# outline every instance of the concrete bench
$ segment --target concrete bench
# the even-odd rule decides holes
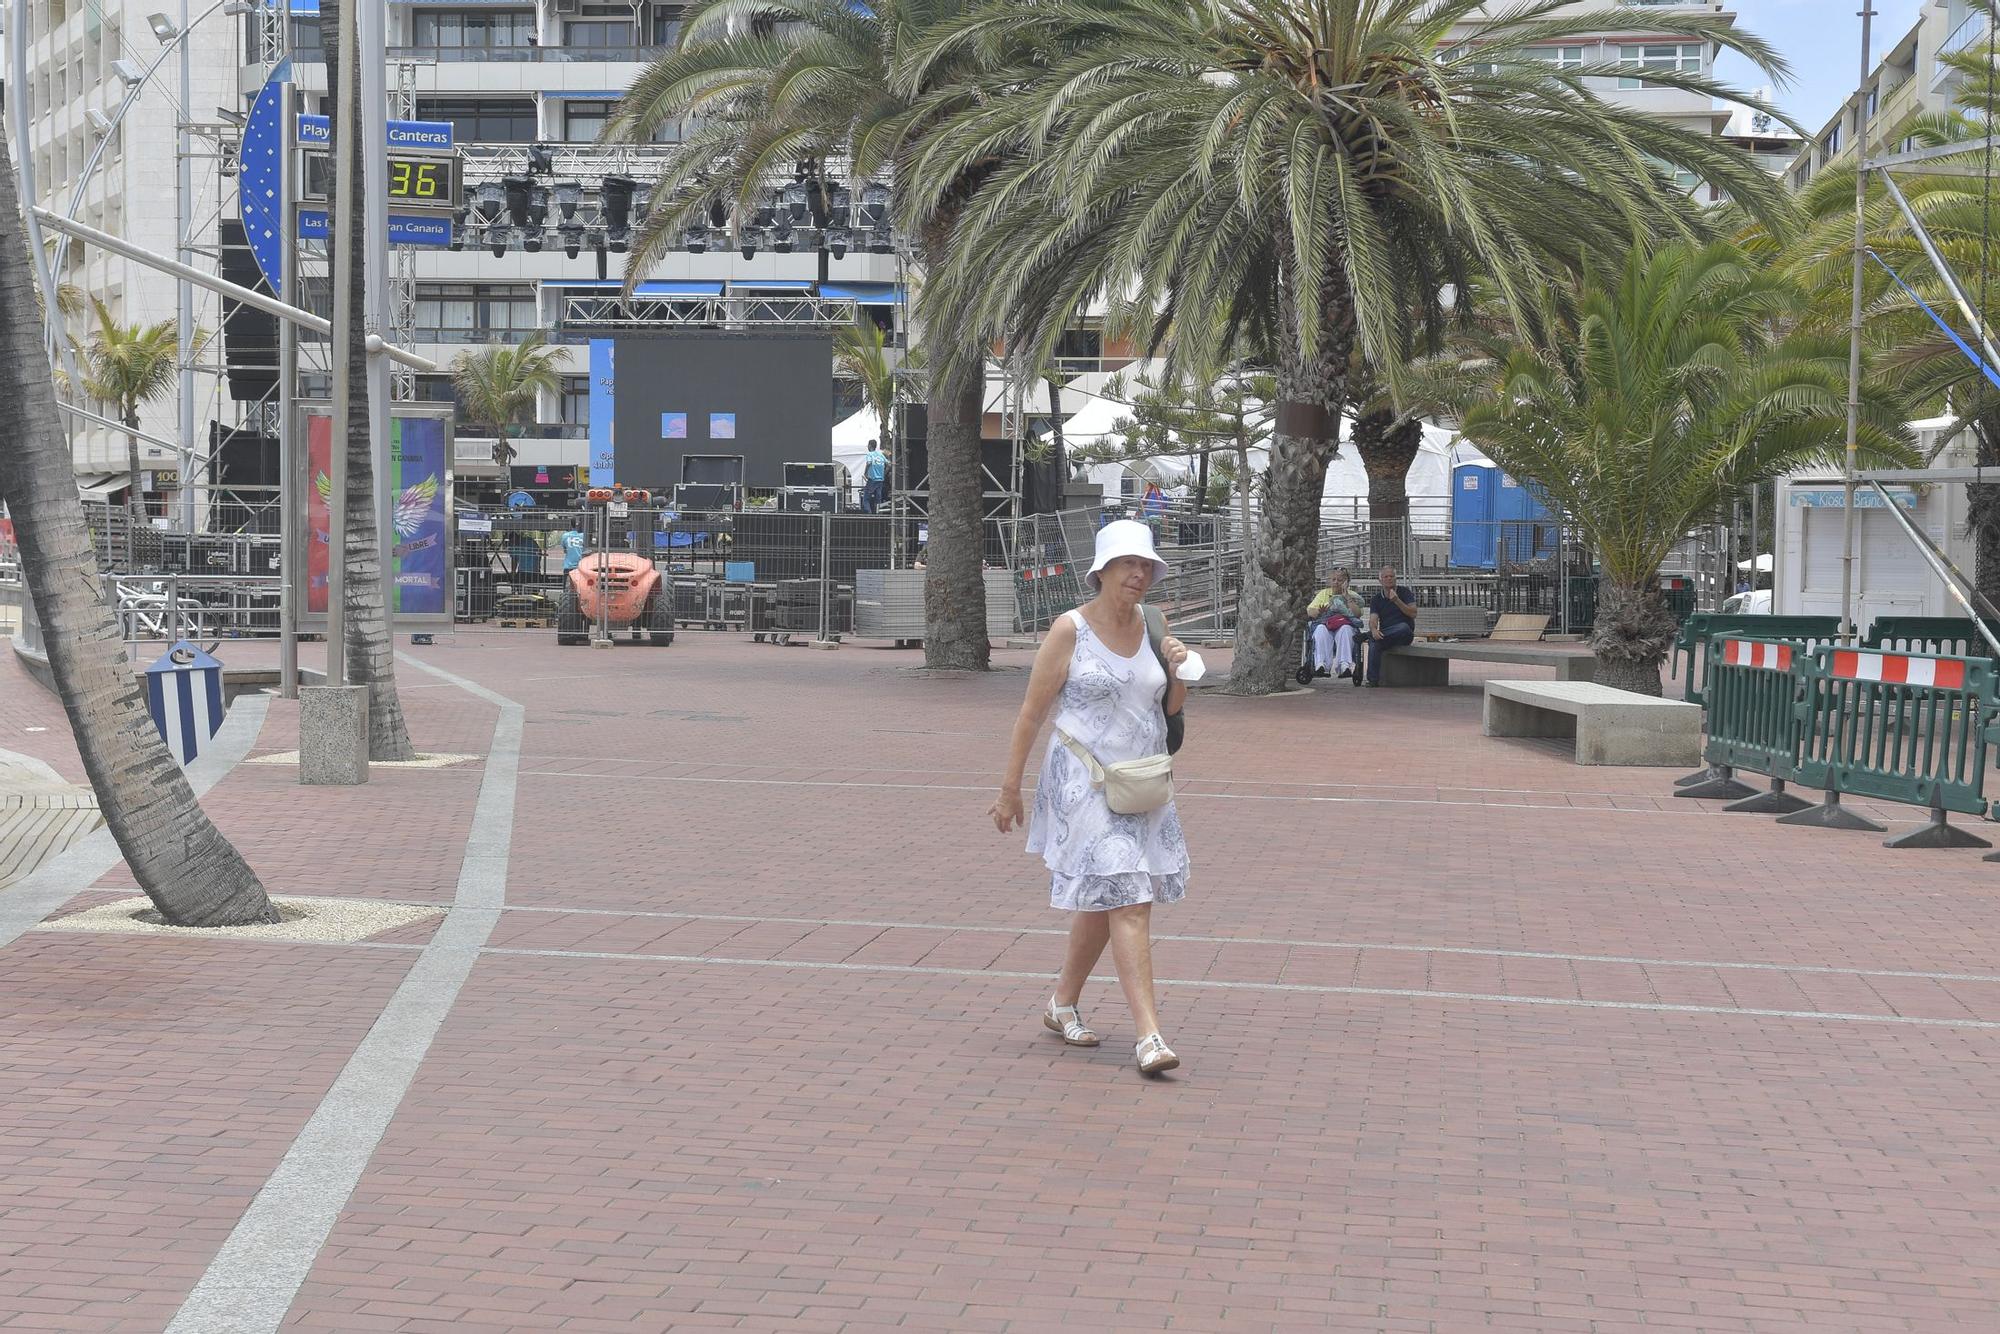
[[[1485,736],[1574,738],[1576,763],[1583,765],[1622,765],[1688,768],[1699,764],[1702,720],[1700,705],[1638,694],[1588,682],[1500,680],[1485,682],[1483,732]]]
[[[1453,660],[1547,667],[1555,668],[1558,681],[1593,681],[1596,661],[1586,647],[1555,644],[1482,640],[1445,643],[1418,642],[1389,650],[1383,662],[1382,682],[1385,687],[1414,686],[1444,686],[1449,684],[1449,664]]]

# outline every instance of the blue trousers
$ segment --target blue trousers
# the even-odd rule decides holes
[[[1411,644],[1414,634],[1414,627],[1406,623],[1385,629],[1380,640],[1369,638],[1366,671],[1366,679],[1372,685],[1379,685],[1384,651],[1389,648]]]

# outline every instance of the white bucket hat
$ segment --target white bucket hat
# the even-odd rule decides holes
[[[1126,556],[1140,556],[1150,561],[1154,568],[1153,584],[1168,575],[1169,567],[1156,553],[1151,529],[1142,522],[1121,519],[1110,522],[1100,529],[1096,536],[1094,562],[1086,576],[1086,581],[1094,590],[1100,587],[1099,573],[1113,560]]]

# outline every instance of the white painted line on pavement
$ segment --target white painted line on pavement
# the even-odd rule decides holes
[[[1974,1030],[2000,1030],[2000,1021],[1913,1016],[1578,999],[1501,994],[1291,983],[1157,978],[1157,986],[1204,989],[1465,1002],[1542,1007],[1596,1009],[1657,1013],[1804,1020],[1817,1022],[1941,1027]],[[757,959],[699,955],[636,954],[595,951],[490,947],[483,952],[489,956],[536,957],[909,975],[1047,982],[1054,970],[1032,972],[910,965]]]
[[[504,904],[524,713],[521,706],[475,683],[400,653],[398,660],[499,706],[452,907],[372,1026],[168,1326],[167,1334],[270,1334],[280,1327],[320,1250],[363,1173],[489,936]]]
[[[1696,960],[1473,947],[1349,941],[1323,941],[1251,936],[1153,933],[1153,941],[1284,946],[1293,948],[1336,949],[1630,965],[1657,967],[1789,972],[1828,975],[1990,983],[2000,983],[2000,974],[1961,973],[1750,961]],[[652,918],[791,925],[1054,936],[1068,936],[1068,928],[995,926],[860,919],[829,919],[606,908],[552,907],[508,904],[505,913]]]
[[[1519,802],[1493,802],[1434,799],[1197,792],[1177,791],[1175,801],[1226,801],[1322,804],[1354,804],[1431,807],[1457,807],[1496,810],[1554,810],[1576,815],[1619,815],[1709,817],[1718,814],[1690,800],[1686,806],[1650,810],[1620,807],[1578,807],[1566,804]],[[691,783],[706,786],[727,785],[958,792],[991,794],[991,784],[905,783],[839,780],[766,779],[731,777],[674,776],[670,777],[560,771],[524,770],[522,777],[549,777],[570,780],[602,779],[627,784]],[[1889,824],[1922,822],[1914,817],[1908,820],[1876,815]]]

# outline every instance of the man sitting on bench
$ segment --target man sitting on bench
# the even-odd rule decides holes
[[[1388,648],[1410,644],[1414,637],[1414,625],[1417,609],[1413,602],[1405,601],[1396,584],[1396,571],[1386,565],[1379,574],[1380,587],[1369,600],[1370,637],[1366,666],[1366,684],[1372,687],[1380,686],[1383,656]]]

